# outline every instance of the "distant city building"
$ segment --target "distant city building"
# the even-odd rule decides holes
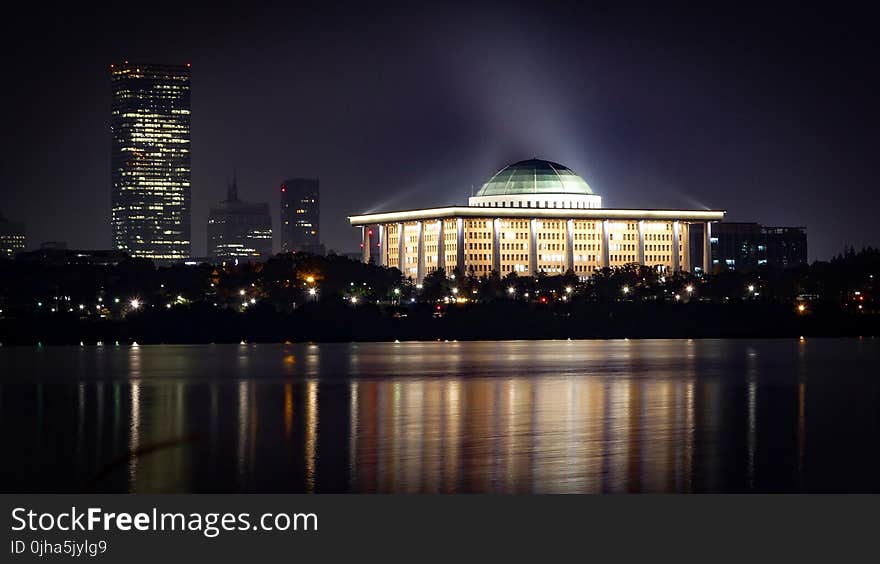
[[[133,64],[127,61],[119,65],[111,65],[112,102],[111,123],[112,148],[111,153],[112,179],[112,233],[114,247],[135,257],[147,258],[162,262],[186,259],[191,253],[191,226],[190,221],[191,187],[190,152],[190,65]]]
[[[808,265],[807,242],[806,227],[764,227],[764,232],[767,256],[766,260],[769,265],[782,268]]]
[[[238,197],[237,181],[235,177],[227,190],[227,199],[211,207],[207,227],[208,255],[214,261],[242,259],[247,260],[266,260],[272,255],[272,230],[269,203],[251,203],[241,201]]]
[[[0,212],[0,257],[10,258],[14,258],[16,254],[26,249],[26,232],[24,224],[14,222],[7,220]]]
[[[42,249],[19,253],[16,260],[37,262],[49,266],[60,266],[81,264],[105,266],[111,266],[130,258],[127,253],[117,250],[72,250],[65,248],[40,248]]]
[[[512,273],[525,275],[573,273],[583,279],[604,268],[636,264],[650,266],[660,272],[691,271],[692,265],[709,263],[706,255],[693,262],[689,251],[695,225],[710,225],[723,219],[725,212],[720,210],[603,209],[601,199],[581,177],[565,166],[545,160],[531,159],[511,164],[494,174],[466,205],[368,214],[349,217],[351,225],[361,227],[363,262],[372,262],[374,254],[379,264],[400,269],[405,276],[421,281],[431,270],[470,272],[480,276],[495,272],[502,276]]]
[[[712,266],[713,271],[728,269],[728,270],[749,271],[761,266],[766,265],[776,268],[787,268],[807,264],[807,236],[805,227],[767,227],[755,222],[722,222],[712,226],[710,239]],[[702,237],[696,237],[691,251],[693,256],[702,255]],[[696,228],[702,234],[701,227]]]
[[[320,242],[319,211],[320,200],[318,179],[293,178],[282,182],[280,193],[281,209],[281,252],[311,252],[317,254],[324,254],[323,247]]]

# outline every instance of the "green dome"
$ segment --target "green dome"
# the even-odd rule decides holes
[[[562,165],[548,161],[536,159],[518,161],[499,171],[486,182],[475,196],[497,196],[539,194],[556,194],[593,195],[593,191],[585,181],[572,170]]]

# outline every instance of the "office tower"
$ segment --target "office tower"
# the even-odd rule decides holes
[[[26,247],[25,228],[24,224],[8,221],[0,212],[0,258],[14,258],[17,253],[24,251]]]
[[[211,207],[207,227],[208,254],[215,261],[242,259],[247,260],[266,260],[271,256],[272,246],[272,233],[271,220],[268,203],[253,203],[241,201],[238,197],[237,181],[234,177],[232,183],[228,186],[226,199]]]
[[[786,268],[807,265],[807,236],[805,227],[788,227],[766,226],[753,222],[723,222],[712,225],[710,234],[711,256],[713,271],[724,270],[751,271],[760,266],[767,265],[774,268]],[[701,227],[696,227],[701,236],[692,238],[694,245],[690,248],[693,256],[702,254],[702,234]]]
[[[284,181],[281,186],[281,252],[298,252],[302,251],[323,254],[323,247],[320,242],[319,215],[319,179],[294,178]]]
[[[190,151],[190,65],[135,64],[127,61],[119,65],[111,65],[112,103],[111,123],[112,209],[112,234],[114,247],[136,257],[148,258],[163,262],[186,259],[191,253],[190,196],[191,192]]]

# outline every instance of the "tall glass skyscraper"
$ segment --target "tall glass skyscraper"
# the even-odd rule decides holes
[[[188,258],[191,253],[190,205],[191,201],[190,140],[190,65],[137,64],[127,62],[111,66],[112,100],[111,130],[112,140],[112,226],[114,247],[136,257],[150,258],[162,262]]]

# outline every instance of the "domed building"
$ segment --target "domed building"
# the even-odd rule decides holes
[[[512,207],[565,208],[584,209],[601,207],[601,198],[595,194],[586,182],[573,171],[562,165],[545,160],[531,159],[514,163],[500,170],[485,183],[476,195],[469,198],[469,206],[492,207]]]
[[[710,249],[711,222],[722,221],[725,212],[716,210],[620,209],[602,208],[602,200],[582,177],[566,166],[546,160],[530,159],[510,164],[492,175],[468,201],[468,205],[349,216],[350,224],[362,228],[363,259],[399,269],[408,277],[420,282],[431,270],[444,269],[449,275],[456,272],[488,275],[494,271],[504,276],[512,272],[523,275],[561,274],[570,270],[585,279],[604,267],[619,267],[633,263],[651,266],[661,272],[690,271],[690,224],[698,223],[702,225],[703,249]],[[702,265],[695,265],[699,270],[711,260],[704,251]]]

